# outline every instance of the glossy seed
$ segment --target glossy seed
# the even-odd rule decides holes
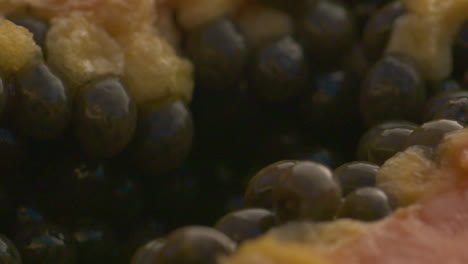
[[[468,124],[468,97],[460,97],[462,98],[453,99],[449,101],[442,105],[434,115],[434,119],[445,119],[454,120],[465,126]]]
[[[319,221],[332,219],[341,202],[341,190],[339,185],[333,177],[332,172],[326,167],[320,164],[312,162],[299,162],[286,170],[280,177],[273,189],[274,212],[276,213],[280,221],[284,223],[293,220],[303,219]]]
[[[235,244],[232,240],[222,233],[212,228],[197,226],[189,226],[177,229],[168,235],[166,242],[159,251],[157,263],[166,264],[174,264],[178,263],[195,264],[201,263],[208,264],[214,264],[218,263],[218,259],[223,256],[227,256],[233,253],[235,248]]]
[[[343,218],[351,218],[360,220],[369,221],[378,220],[388,215],[392,212],[389,199],[385,193],[381,190],[377,188],[371,187],[366,187],[355,190],[346,197],[342,206],[338,214],[338,217]]]
[[[186,48],[187,54],[194,64],[196,68],[195,72],[197,85],[198,89],[217,90],[232,90],[236,89],[243,77],[243,73],[247,58],[247,49],[244,38],[237,30],[230,19],[220,18],[215,21],[189,32],[186,41]]]
[[[432,148],[436,147],[441,141],[446,134],[459,130],[463,129],[463,125],[462,125],[456,121],[444,119],[434,121],[426,122],[418,128],[413,131],[408,137],[406,143],[406,147],[418,145],[427,147]]]
[[[370,143],[379,135],[382,130],[393,128],[398,128],[409,129],[413,130],[419,126],[415,123],[401,120],[400,121],[396,120],[386,121],[374,126],[367,130],[367,132],[362,135],[358,145],[357,156],[357,160],[363,160],[368,161],[369,159],[368,155],[369,151]]]
[[[409,136],[415,129],[401,128],[390,128],[382,131],[378,134],[370,144],[368,151],[368,157],[369,161],[379,165],[382,165],[386,160],[390,158],[397,153],[404,150],[405,148],[406,141]]]
[[[422,118],[422,111],[426,98],[426,88],[418,67],[411,59],[398,55],[387,56],[387,55],[376,63],[372,69],[368,72],[361,89],[360,100],[360,106],[361,114],[368,126],[372,126],[384,121],[398,119],[419,122]]]
[[[158,256],[159,252],[164,245],[166,241],[164,238],[160,238],[162,239],[155,239],[148,242],[144,245],[139,248],[133,256],[131,260],[131,264],[149,264],[158,263]]]
[[[376,61],[382,55],[389,40],[393,26],[394,22],[402,15],[407,12],[406,11],[403,5],[400,1],[394,1],[379,9],[372,15],[366,24],[363,34],[363,42],[364,50],[366,57],[372,61]]]
[[[37,139],[50,139],[62,135],[69,122],[71,110],[71,103],[69,91],[60,78],[41,60],[30,65],[21,71],[16,76],[16,101],[14,113],[17,126],[21,133]]]
[[[285,160],[276,162],[267,166],[261,170],[251,178],[246,189],[245,196],[245,201],[248,207],[256,207],[269,209],[273,209],[273,202],[272,191],[282,173],[297,163],[297,161],[289,160]]]
[[[379,166],[372,163],[359,161],[352,162],[346,163],[335,169],[333,173],[335,178],[340,184],[342,189],[343,195],[347,195],[357,189],[363,187],[370,187],[375,186],[376,180],[376,176]]]
[[[141,106],[139,113],[138,124],[135,136],[130,147],[130,159],[140,168],[146,172],[159,174],[166,173],[173,169],[177,168],[188,155],[191,149],[193,134],[193,123],[191,115],[184,103],[180,101],[166,102],[162,105],[149,105]]]
[[[239,244],[247,240],[255,238],[263,234],[276,224],[276,216],[270,211],[265,209],[255,208],[250,208],[229,213],[220,219],[213,227],[230,237],[233,241]]]
[[[439,112],[446,103],[454,99],[463,98],[468,98],[468,91],[462,90],[458,91],[447,91],[438,93],[432,97],[426,102],[424,110],[424,114],[423,118],[425,122],[433,120],[436,113]]]
[[[350,11],[344,5],[337,1],[317,0],[319,1],[308,1],[313,3],[306,6],[301,15],[297,17],[297,37],[307,53],[310,57],[313,64],[312,66],[322,70],[323,67],[329,67],[334,65],[338,59],[339,59],[350,50],[355,38],[355,22]]]
[[[278,40],[274,40],[264,44],[254,53],[249,69],[249,88],[260,98],[269,102],[284,102],[299,95],[306,87],[308,79],[308,73],[309,67],[307,63],[301,46],[292,38],[288,36]]]
[[[114,77],[104,77],[93,81],[80,88],[75,99],[75,133],[82,149],[89,157],[96,158],[108,158],[113,156],[123,150],[132,138],[136,127],[137,117],[137,112],[135,104],[121,81]]]

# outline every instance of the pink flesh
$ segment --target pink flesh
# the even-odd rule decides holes
[[[433,263],[442,264],[468,264],[468,180],[453,188],[419,204],[411,206],[397,213],[380,224],[374,226],[361,238],[330,256],[331,262],[338,264],[363,264],[367,263],[380,264],[429,264]]]

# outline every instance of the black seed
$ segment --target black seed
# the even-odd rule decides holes
[[[297,163],[297,161],[287,160],[276,162],[267,166],[261,170],[250,180],[246,189],[245,197],[245,201],[248,207],[259,207],[269,209],[273,209],[273,202],[272,191],[275,185],[277,184],[279,177],[295,164]]]
[[[412,146],[419,145],[431,148],[436,147],[442,140],[445,135],[452,132],[463,129],[463,125],[462,125],[456,121],[443,119],[439,119],[441,120],[432,121],[425,123],[418,128],[413,131],[408,137],[406,143],[406,147]]]
[[[334,216],[341,202],[341,190],[339,184],[334,180],[331,170],[320,164],[312,162],[299,162],[288,168],[280,176],[273,188],[274,211],[277,215],[279,220],[284,223],[292,220],[305,219],[318,221],[331,220]]]
[[[186,44],[187,55],[191,59],[195,66],[196,80],[197,89],[222,90],[231,90],[236,89],[243,77],[243,72],[247,57],[247,48],[243,37],[237,30],[232,22],[224,17],[209,24],[190,32],[187,37]]]
[[[380,124],[374,126],[367,130],[367,132],[361,137],[358,148],[357,155],[357,160],[364,160],[369,161],[368,155],[371,142],[384,130],[393,128],[397,128],[408,129],[413,130],[419,126],[415,123],[405,121],[401,121],[396,120],[392,121],[387,121]]]
[[[360,106],[361,114],[367,124],[370,126],[377,124],[383,121],[399,119],[418,122],[422,119],[422,111],[426,97],[426,89],[419,70],[413,61],[408,58],[396,55],[387,56],[377,62],[367,75],[362,87],[360,97]]]
[[[362,220],[367,221],[371,221],[378,220],[388,215],[392,212],[389,199],[385,193],[381,190],[377,188],[371,187],[365,187],[356,190],[348,195],[345,199],[343,204],[338,214],[338,217],[343,218],[350,218]]]
[[[224,234],[212,228],[197,226],[190,226],[178,229],[169,234],[165,243],[159,251],[157,263],[166,264],[174,264],[178,263],[195,264],[201,263],[208,264],[214,264],[218,263],[218,257],[225,256],[232,254],[235,248],[235,243]]]
[[[445,119],[454,120],[465,126],[468,124],[468,97],[460,97],[462,98],[453,99],[449,101],[442,105],[434,115],[434,119]]]
[[[345,8],[341,3],[334,1],[319,0],[308,6],[304,9],[303,14],[297,18],[297,36],[300,42],[311,59],[312,67],[321,70],[325,67],[328,68],[336,63],[336,61],[349,51],[355,39],[355,23],[350,11]]]
[[[17,98],[14,114],[17,125],[21,133],[34,138],[41,139],[49,139],[57,137],[63,134],[64,130],[68,124],[70,118],[71,106],[71,101],[69,96],[69,92],[60,78],[52,72],[50,68],[43,62],[39,61],[32,64],[17,74],[17,84],[15,89]]]
[[[79,88],[78,94],[75,99],[75,133],[82,149],[89,157],[96,158],[108,158],[122,151],[132,138],[136,127],[137,117],[136,107],[123,84],[116,77],[104,77],[93,81]]]
[[[425,105],[424,112],[424,121],[429,121],[434,120],[435,114],[441,110],[446,103],[454,99],[463,98],[468,98],[468,91],[460,90],[462,91],[448,91],[439,93],[434,96],[427,101]]]
[[[347,195],[357,189],[363,187],[370,187],[375,186],[376,180],[376,176],[379,166],[368,162],[357,161],[353,162],[346,163],[335,169],[333,173],[336,180],[340,183],[343,195]]]
[[[228,214],[223,217],[213,227],[222,232],[232,239],[235,242],[239,244],[247,240],[255,238],[263,234],[276,224],[276,216],[270,211],[265,209],[255,208],[250,208],[233,212]]]
[[[158,256],[159,252],[164,245],[166,241],[165,239],[155,239],[148,242],[144,245],[139,248],[133,256],[131,262],[131,264],[149,264],[158,263]]]
[[[409,136],[415,129],[403,128],[390,128],[381,131],[370,143],[368,150],[368,157],[369,161],[376,164],[381,165],[388,159],[397,153],[404,150],[406,142]]]
[[[130,159],[141,169],[146,172],[160,174],[165,173],[179,166],[189,154],[191,148],[193,133],[193,124],[191,115],[186,106],[180,101],[166,102],[162,105],[149,105],[141,106],[138,117],[138,124],[134,139],[129,147]]]
[[[266,43],[259,47],[253,56],[253,60],[250,64],[249,71],[249,87],[257,96],[266,101],[273,102],[283,102],[299,95],[306,87],[309,76],[308,72],[309,68],[306,62],[302,48],[295,40],[288,36],[283,38]]]
[[[391,31],[396,20],[398,18],[406,12],[406,11],[403,5],[400,1],[394,1],[388,4],[381,8],[375,13],[371,17],[367,23],[365,27],[362,40],[363,42],[364,51],[368,59],[375,61],[379,59],[383,53],[388,42],[390,37]]]

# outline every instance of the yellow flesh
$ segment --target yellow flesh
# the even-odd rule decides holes
[[[222,264],[331,264],[324,259],[321,255],[313,250],[309,245],[300,243],[290,242],[282,242],[276,239],[266,236],[252,242],[247,242],[239,248],[238,252],[231,258],[223,261]]]
[[[163,13],[163,8],[158,7],[155,0],[7,0],[0,0],[0,14],[28,12],[48,20],[51,26],[46,39],[47,55],[46,61],[57,70],[61,72],[73,89],[99,76],[110,74],[121,76],[137,104],[154,103],[170,100],[181,99],[187,103],[191,100],[193,85],[193,66],[189,61],[177,55],[176,51],[167,41],[177,42],[177,34],[167,13]],[[35,45],[30,34],[22,27],[2,23],[2,28],[6,33],[0,35],[0,67],[5,71],[14,71],[31,60],[40,49]],[[159,20],[159,27],[154,25]]]
[[[16,25],[7,20],[0,20],[0,72],[10,73],[18,71],[29,64],[33,59],[42,55],[39,47],[35,43],[30,32],[24,28]]]
[[[377,174],[377,186],[397,199],[400,205],[405,206],[416,202],[433,188],[437,187],[438,183],[442,184],[446,180],[434,171],[436,171],[436,167],[434,163],[425,157],[423,151],[416,147],[411,147],[405,151],[397,154],[385,162],[379,170]]]
[[[73,88],[104,75],[109,74],[122,75],[124,67],[124,58],[123,51],[119,44],[104,30],[83,17],[79,14],[73,14],[68,16],[55,18],[51,20],[51,25],[48,34],[46,44],[48,52],[47,61],[64,75]]]
[[[291,17],[285,13],[274,9],[255,5],[241,10],[235,20],[237,25],[249,44],[256,45],[261,43],[267,40],[293,34],[293,22]]]
[[[178,21],[183,28],[187,30],[193,29],[195,27],[200,26],[214,20],[219,17],[232,14],[235,10],[244,0],[178,0],[176,9],[177,11]]]
[[[402,53],[414,58],[422,68],[425,79],[432,80],[441,80],[449,76],[452,70],[452,57],[451,52],[452,46],[455,36],[460,29],[463,22],[468,19],[468,0],[402,0],[409,12],[398,19],[394,27],[392,36],[387,49],[387,53]]]

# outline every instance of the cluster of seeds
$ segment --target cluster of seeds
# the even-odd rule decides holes
[[[468,5],[466,0],[367,0],[363,1],[313,0],[284,1],[280,0],[0,0],[0,171],[0,243],[0,257],[7,264],[56,264],[129,263],[134,264],[219,263],[223,257],[232,255],[245,242],[266,234],[284,239],[301,240],[325,252],[337,247],[364,231],[367,224],[383,219],[399,208],[416,203],[444,186],[456,183],[467,167],[459,152],[466,137],[468,114],[467,23]]]

